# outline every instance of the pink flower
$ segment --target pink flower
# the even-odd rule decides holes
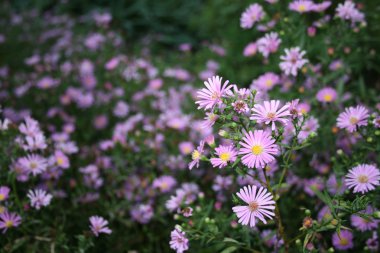
[[[5,186],[1,186],[0,189],[0,202],[3,201],[7,200],[9,195],[10,189],[9,187]]]
[[[243,225],[248,225],[253,228],[256,224],[256,219],[260,220],[265,224],[267,223],[265,219],[266,218],[272,219],[275,215],[273,211],[275,208],[275,202],[271,193],[267,192],[267,189],[263,187],[259,187],[253,186],[247,186],[239,190],[241,191],[237,193],[237,196],[247,204],[243,206],[236,206],[232,208],[235,213],[239,219],[239,223]]]
[[[48,206],[50,203],[53,196],[45,191],[41,189],[40,189],[33,190],[29,190],[28,194],[27,195],[30,200],[31,204],[31,206],[38,210],[43,206]]]
[[[351,223],[354,227],[360,231],[367,231],[377,229],[378,225],[380,221],[379,219],[375,219],[370,217],[362,217],[359,215],[351,215]],[[372,206],[367,206],[367,208],[363,211],[360,212],[360,214],[365,214],[369,216],[372,216],[375,210]]]
[[[92,216],[89,218],[90,222],[90,228],[93,233],[96,237],[101,233],[110,234],[112,233],[112,230],[107,227],[108,223],[108,221],[103,218],[99,216]]]
[[[254,56],[256,54],[257,50],[257,43],[253,42],[250,43],[244,48],[243,55],[246,57]]]
[[[279,56],[282,61],[279,66],[282,71],[287,75],[293,74],[291,75],[296,76],[297,76],[298,69],[301,69],[308,61],[307,59],[303,59],[303,56],[307,53],[304,51],[300,51],[302,50],[298,47],[294,47],[296,48],[285,49],[285,55]]]
[[[247,29],[252,28],[255,23],[258,22],[263,19],[264,15],[264,12],[262,6],[256,3],[251,5],[242,13],[242,15],[240,19],[240,24],[242,28]]]
[[[219,157],[217,158],[211,158],[210,161],[213,167],[216,167],[223,168],[227,166],[228,162],[233,162],[235,161],[237,156],[237,152],[233,145],[229,145],[231,146],[220,146],[216,148],[215,147],[216,155]]]
[[[270,55],[268,54],[275,53],[278,49],[278,48],[281,43],[281,39],[278,38],[278,34],[276,32],[272,32],[268,34],[258,40],[257,43],[257,48],[260,53],[266,58]]]
[[[369,191],[374,190],[376,186],[380,185],[380,172],[378,168],[373,165],[365,164],[361,164],[351,169],[345,178],[345,182],[348,188],[353,188],[353,192],[355,193],[360,192],[363,194]]]
[[[276,146],[275,141],[268,133],[261,130],[256,130],[252,133],[251,131],[247,132],[240,143],[241,147],[239,151],[239,155],[244,155],[242,158],[242,163],[250,168],[263,168],[269,163],[275,160],[273,155],[277,155],[279,150],[277,144]]]
[[[46,159],[39,155],[32,154],[25,157],[19,158],[18,162],[21,167],[29,174],[33,174],[33,176],[40,174],[45,171],[46,171],[47,166],[47,162]]]
[[[176,250],[177,253],[182,253],[187,250],[189,249],[189,240],[186,238],[185,233],[178,228],[175,228],[171,233],[171,239],[169,243],[170,244],[170,248]]]
[[[199,164],[200,158],[201,158],[204,151],[204,141],[201,141],[198,147],[192,153],[192,162],[189,163],[189,167],[190,171],[195,165],[198,169],[199,166]]]
[[[319,90],[316,96],[317,100],[320,102],[329,103],[327,102],[332,102],[336,100],[337,94],[336,90],[330,87],[326,87],[320,90]]]
[[[56,150],[54,154],[55,161],[56,165],[64,169],[66,169],[70,167],[70,162],[68,158],[62,151],[58,150]]]
[[[9,228],[18,227],[21,223],[21,218],[18,214],[5,211],[5,212],[0,214],[0,229],[2,229],[4,234]]]
[[[314,10],[314,4],[312,1],[308,0],[295,0],[289,4],[289,9],[300,13],[304,13],[309,12],[313,10]]]
[[[279,84],[280,82],[280,77],[276,74],[272,72],[268,72],[258,77],[258,79],[254,80],[251,87],[254,88],[264,91],[267,91],[273,89],[274,86]]]
[[[279,122],[281,123],[286,126],[289,121],[288,116],[290,116],[289,108],[289,104],[284,105],[282,108],[278,109],[280,104],[280,100],[272,100],[270,101],[265,101],[264,100],[263,105],[259,104],[255,104],[254,108],[252,109],[253,113],[251,117],[250,118],[251,120],[255,120],[259,123],[272,124],[271,130],[275,130],[276,128],[275,122]]]
[[[353,22],[360,22],[364,21],[364,14],[359,11],[355,6],[355,4],[351,1],[345,1],[344,4],[340,3],[337,8],[336,11],[336,16],[344,20],[350,20]]]
[[[205,110],[209,109],[213,109],[213,106],[222,104],[222,100],[221,99],[226,96],[226,92],[230,90],[232,86],[228,85],[229,81],[225,81],[223,85],[221,84],[222,80],[222,78],[218,76],[212,76],[214,77],[208,79],[208,81],[204,82],[204,83],[207,88],[203,88],[197,92],[198,96],[198,101],[195,103],[199,105],[198,109],[204,108]]]
[[[351,133],[357,131],[357,128],[361,126],[367,126],[368,123],[367,120],[369,116],[368,110],[363,106],[359,106],[355,107],[350,107],[345,109],[345,111],[340,114],[339,115],[337,119],[337,126],[342,129],[345,129]]]
[[[334,247],[340,250],[345,250],[353,248],[353,233],[347,230],[341,230],[340,233],[336,232],[333,234],[332,241]]]

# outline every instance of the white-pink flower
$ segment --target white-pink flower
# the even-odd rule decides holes
[[[256,120],[258,123],[271,124],[271,129],[275,131],[276,127],[275,123],[278,122],[283,123],[281,124],[286,125],[289,121],[290,112],[289,111],[289,104],[285,104],[283,107],[279,108],[280,104],[280,100],[272,100],[270,101],[265,101],[264,100],[263,105],[259,104],[256,104],[252,110],[253,112],[251,117],[249,118],[252,120]]]

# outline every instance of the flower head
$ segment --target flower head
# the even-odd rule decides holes
[[[246,186],[240,190],[236,195],[248,205],[241,206],[236,206],[232,208],[235,213],[239,219],[239,223],[243,225],[249,225],[250,227],[254,227],[256,223],[256,219],[260,220],[265,224],[267,223],[265,219],[266,218],[272,219],[274,216],[273,210],[275,209],[275,203],[273,199],[273,195],[267,191],[267,189],[263,187],[250,186]]]
[[[303,58],[303,56],[307,53],[304,51],[300,51],[302,50],[298,47],[294,47],[296,48],[285,49],[285,55],[283,55],[279,58],[283,61],[279,64],[280,68],[286,75],[290,75],[297,76],[298,70],[302,68],[308,61],[308,60]]]
[[[2,229],[4,234],[9,228],[18,227],[21,223],[21,217],[17,214],[6,211],[0,214],[0,229]]]
[[[316,97],[319,102],[327,103],[332,102],[336,100],[337,94],[336,90],[330,87],[326,87],[318,91]]]
[[[177,253],[182,253],[187,250],[189,249],[189,240],[186,238],[185,233],[178,228],[175,228],[171,233],[171,239],[169,243],[170,244],[170,248],[176,250]]]
[[[37,175],[45,171],[47,167],[47,163],[46,159],[39,155],[32,154],[25,157],[20,158],[18,161],[19,161],[19,165],[28,173],[30,174]]]
[[[107,227],[108,223],[109,222],[102,217],[98,216],[92,216],[89,218],[90,224],[90,228],[93,233],[96,237],[99,236],[100,233],[111,234],[112,232],[112,230]]]
[[[198,109],[204,108],[205,110],[214,108],[217,104],[218,105],[222,104],[222,97],[225,97],[228,90],[229,91],[230,90],[232,86],[227,84],[230,82],[226,80],[222,86],[222,78],[218,76],[213,76],[213,77],[204,82],[206,88],[203,88],[197,92],[198,98],[197,102],[195,103],[199,105]]]
[[[288,116],[290,116],[289,108],[289,104],[284,105],[284,106],[279,109],[280,104],[280,100],[272,100],[270,101],[265,101],[264,100],[263,105],[259,104],[256,104],[252,110],[253,112],[252,116],[250,118],[251,120],[255,120],[259,123],[272,124],[272,130],[276,129],[275,123],[278,122],[283,123],[281,124],[286,125],[289,121]]]
[[[191,170],[195,165],[198,169],[199,165],[199,162],[201,158],[204,151],[204,141],[201,141],[199,145],[192,153],[192,160],[189,164],[189,169]]]
[[[289,4],[289,9],[300,13],[304,13],[312,11],[314,9],[314,5],[313,1],[307,0],[295,0]]]
[[[268,54],[275,53],[278,49],[279,45],[281,44],[281,40],[276,32],[272,32],[267,34],[263,37],[261,38],[257,41],[257,50],[266,58],[270,55]]]
[[[45,191],[41,189],[40,189],[33,190],[29,190],[28,194],[27,195],[30,200],[31,204],[31,206],[38,210],[43,206],[48,206],[50,203],[53,196]]]
[[[0,202],[3,201],[7,200],[9,195],[10,189],[9,187],[5,186],[0,186]]]
[[[266,164],[271,163],[275,159],[273,155],[276,155],[279,151],[274,139],[270,135],[270,134],[261,130],[256,130],[252,133],[251,131],[247,132],[240,143],[241,147],[239,151],[239,154],[243,155],[242,159],[242,163],[250,168],[264,168]]]
[[[247,29],[252,28],[255,23],[261,21],[264,16],[264,12],[262,6],[256,3],[251,5],[242,13],[242,15],[240,19],[240,24],[242,28]]]
[[[340,250],[346,250],[352,248],[353,248],[353,233],[347,230],[341,230],[340,233],[336,232],[333,234],[332,241],[334,247]]]
[[[380,221],[380,220],[371,218],[369,217],[367,218],[366,216],[365,218],[354,214],[355,215],[351,215],[351,224],[360,231],[364,231],[373,230],[377,228]],[[369,216],[373,214],[374,213],[374,209],[372,206],[368,206],[365,211],[360,212],[363,214],[363,213],[369,215]]]
[[[226,167],[228,162],[233,162],[235,161],[237,156],[237,152],[234,146],[232,145],[228,146],[220,146],[216,148],[215,147],[216,155],[219,157],[215,158],[211,158],[210,160],[213,167],[217,167],[221,168]]]
[[[367,120],[369,116],[368,110],[364,107],[362,106],[358,106],[356,107],[350,107],[345,109],[345,111],[340,114],[339,115],[337,119],[337,126],[342,129],[345,129],[352,133],[356,131],[358,127],[362,126],[366,126],[368,124]]]
[[[376,186],[380,185],[380,172],[378,168],[373,165],[365,164],[361,164],[351,169],[347,175],[346,174],[345,181],[346,185],[351,189],[352,187],[354,193],[360,192],[363,194],[369,191],[374,190]]]
[[[340,3],[337,8],[336,11],[336,16],[344,20],[350,20],[353,22],[360,22],[364,21],[364,14],[357,9],[352,1],[347,0],[343,3],[345,4]]]

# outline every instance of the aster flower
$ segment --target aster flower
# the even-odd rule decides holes
[[[204,141],[201,141],[199,146],[192,152],[192,160],[189,164],[189,169],[191,170],[195,165],[198,169],[199,165],[199,162],[201,158],[204,151]]]
[[[314,7],[314,5],[313,1],[307,0],[295,0],[289,4],[289,9],[300,13],[304,13],[308,12],[313,11]]]
[[[279,66],[280,66],[280,68],[286,75],[290,75],[297,76],[298,70],[302,68],[308,61],[308,60],[303,58],[303,56],[307,53],[304,51],[300,51],[302,50],[298,47],[294,47],[296,48],[285,49],[285,55],[279,56],[282,61]]]
[[[47,163],[46,159],[39,155],[34,154],[23,157],[18,160],[18,163],[27,173],[32,174],[35,176],[36,175],[40,174],[45,171],[47,167]]]
[[[364,14],[359,11],[355,6],[355,5],[352,1],[346,0],[343,5],[341,2],[337,7],[336,12],[336,16],[344,20],[350,20],[353,22],[360,22],[364,21]]]
[[[364,218],[358,215],[353,214],[352,216],[351,214],[351,223],[354,227],[360,231],[365,231],[378,229],[377,228],[380,221],[380,220],[369,217]],[[360,213],[369,215],[369,216],[373,214],[375,210],[372,206],[368,206],[365,211],[360,212]]]
[[[275,140],[271,137],[269,133],[265,132],[262,130],[256,130],[252,133],[251,131],[247,132],[240,143],[241,147],[239,151],[239,155],[243,155],[242,159],[242,163],[250,168],[264,168],[266,164],[271,163],[275,159],[273,155],[276,155],[279,151],[278,147],[275,143]]]
[[[360,192],[363,194],[369,191],[374,190],[376,186],[380,185],[380,172],[378,168],[373,165],[365,164],[361,164],[351,169],[345,178],[345,182],[349,189],[353,188],[353,192],[355,193]]]
[[[314,132],[314,133],[318,130],[319,126],[318,119],[312,116],[313,117],[311,117],[305,121],[300,132],[299,133],[298,137],[301,142],[307,139],[312,132]]]
[[[345,250],[353,248],[353,233],[347,230],[340,230],[340,233],[336,232],[333,234],[332,241],[334,247],[340,250]]]
[[[267,34],[263,37],[261,38],[257,41],[257,50],[266,58],[270,55],[268,54],[275,53],[278,49],[279,45],[281,44],[281,40],[276,32],[272,32]]]
[[[251,117],[250,118],[251,120],[255,120],[259,123],[272,124],[271,129],[275,131],[276,127],[275,123],[278,122],[283,123],[281,124],[286,125],[289,121],[288,116],[290,116],[289,108],[289,104],[284,105],[284,106],[279,109],[280,101],[278,100],[272,100],[270,101],[265,101],[264,100],[263,105],[259,104],[255,104],[254,108],[252,109],[253,113]]]
[[[54,154],[55,164],[59,167],[65,169],[69,168],[70,166],[70,162],[68,158],[62,151],[58,150],[56,150]]]
[[[4,234],[9,228],[18,227],[21,223],[21,217],[17,214],[6,211],[0,214],[0,229],[2,229]]]
[[[229,81],[225,81],[223,85],[222,84],[222,78],[218,76],[213,76],[213,77],[204,82],[206,88],[203,88],[197,92],[197,95],[198,99],[195,103],[199,105],[198,109],[204,108],[205,110],[209,109],[213,109],[215,105],[219,105],[223,103],[221,99],[226,96],[227,91],[228,91],[233,87],[230,85],[228,85]]]
[[[39,123],[35,120],[29,117],[28,116],[25,120],[25,123],[20,124],[19,129],[20,132],[27,136],[29,136],[34,137],[38,132],[39,134],[40,130]]]
[[[173,188],[177,183],[177,182],[174,177],[167,175],[163,175],[163,176],[156,178],[153,182],[153,188],[157,188],[163,193],[165,193],[171,191]]]
[[[366,241],[366,245],[371,252],[378,252],[379,248],[379,242],[377,234],[378,233],[374,231],[371,238],[370,238]]]
[[[336,100],[337,94],[336,90],[330,87],[326,87],[318,91],[316,97],[319,102],[327,103],[332,102]]]
[[[256,3],[251,5],[242,13],[242,15],[240,19],[240,24],[242,28],[247,29],[252,28],[255,23],[258,22],[263,19],[264,15],[264,12],[262,6]]]
[[[29,190],[28,194],[27,195],[30,200],[31,206],[38,210],[43,206],[48,206],[50,203],[53,196],[45,191],[41,189],[37,189],[35,190]]]
[[[237,100],[231,104],[233,107],[235,112],[239,113],[240,114],[249,112],[249,108],[246,102],[243,100],[237,99],[239,100]]]
[[[151,205],[147,204],[140,204],[132,207],[130,212],[132,219],[142,224],[146,224],[150,221],[153,216],[153,209]]]
[[[243,55],[246,57],[254,56],[256,54],[257,50],[257,43],[253,42],[250,43],[244,48]]]
[[[239,223],[243,225],[248,225],[253,228],[256,224],[256,219],[260,220],[265,224],[267,223],[265,219],[266,218],[272,219],[275,215],[273,211],[275,208],[275,202],[271,193],[267,192],[267,189],[263,187],[250,186],[246,186],[240,190],[236,195],[248,205],[241,206],[236,206],[232,208],[235,213],[239,219]]]
[[[228,146],[220,146],[216,148],[215,147],[216,155],[219,157],[215,158],[211,158],[210,161],[213,167],[216,167],[223,168],[227,166],[228,162],[233,162],[235,161],[237,156],[237,152],[234,146],[232,145]]]
[[[186,238],[185,233],[178,228],[175,228],[171,233],[171,239],[169,243],[171,249],[176,250],[177,253],[182,253],[189,249],[189,240]]]
[[[274,86],[279,84],[280,82],[280,77],[276,74],[272,72],[268,72],[260,76],[255,80],[253,82],[251,87],[254,88],[261,90],[266,91],[273,89]]]
[[[202,125],[203,128],[211,128],[215,123],[219,117],[218,115],[211,112],[210,113],[206,113],[206,118],[205,116],[204,121]]]
[[[10,189],[9,187],[5,186],[0,186],[0,202],[3,201],[7,200],[9,195]]]
[[[367,120],[369,116],[368,110],[364,107],[362,106],[358,106],[356,107],[352,107],[346,108],[344,112],[340,113],[337,119],[337,126],[342,129],[345,129],[351,133],[357,131],[357,128],[361,126],[367,126],[368,123]]]
[[[111,234],[112,232],[112,230],[107,227],[108,223],[109,222],[102,217],[98,216],[92,216],[89,218],[90,224],[90,228],[93,233],[96,237],[98,237],[100,233]]]

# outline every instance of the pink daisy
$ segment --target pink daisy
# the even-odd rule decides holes
[[[355,107],[352,107],[346,108],[344,112],[340,113],[337,119],[337,125],[339,128],[348,130],[349,132],[353,132],[357,131],[357,127],[363,126],[367,126],[368,123],[367,120],[369,116],[368,110],[363,106],[359,106]]]
[[[175,228],[171,233],[171,239],[169,243],[170,244],[170,248],[176,250],[177,253],[182,253],[187,250],[189,249],[189,241],[186,237],[184,232],[177,228]]]
[[[269,133],[265,132],[262,130],[256,130],[252,133],[251,131],[247,132],[240,143],[241,147],[239,151],[239,155],[244,155],[242,158],[242,163],[250,168],[264,168],[266,164],[267,164],[275,160],[273,155],[277,155],[279,150],[277,145],[275,144],[275,140],[271,137]]]
[[[250,227],[254,227],[256,223],[257,218],[265,224],[267,223],[265,219],[266,218],[272,219],[275,215],[273,211],[275,208],[275,202],[271,193],[267,192],[267,189],[263,187],[247,186],[239,190],[241,191],[236,195],[248,205],[242,206],[236,206],[232,208],[235,213],[239,219],[239,223],[243,225],[249,225]]]
[[[233,162],[235,161],[237,156],[237,152],[233,145],[229,145],[231,146],[220,146],[216,148],[215,147],[216,155],[219,157],[215,158],[211,158],[210,160],[213,167],[217,167],[221,168],[226,167],[228,162]]]
[[[240,24],[242,28],[247,29],[252,28],[255,23],[261,21],[264,16],[264,12],[262,6],[256,3],[251,5],[242,13],[242,15],[240,19]]]
[[[314,10],[314,5],[313,1],[307,0],[298,0],[291,2],[289,5],[289,9],[300,13],[304,13],[309,12]]]
[[[112,233],[112,230],[107,227],[108,223],[108,221],[103,218],[99,216],[92,216],[89,218],[90,222],[90,228],[93,233],[96,237],[101,233],[110,234]]]
[[[33,154],[20,158],[18,161],[20,166],[26,171],[34,176],[40,174],[45,171],[46,171],[47,166],[47,162],[46,159],[39,155]]]
[[[278,49],[279,45],[281,44],[281,40],[276,32],[272,32],[268,34],[258,40],[257,43],[257,48],[260,53],[266,58],[270,55],[268,54],[275,53]]]
[[[379,219],[375,219],[371,217],[362,217],[359,215],[354,215],[356,214],[352,215],[351,216],[351,223],[354,227],[360,231],[367,231],[377,229],[378,225],[380,221]],[[368,206],[365,210],[360,212],[361,214],[365,214],[369,216],[372,216],[375,210],[372,206]]]
[[[204,108],[205,110],[210,109],[212,109],[214,106],[222,103],[222,102],[221,98],[226,96],[226,92],[231,89],[232,85],[228,85],[229,81],[225,81],[223,85],[222,84],[222,78],[218,76],[213,76],[213,77],[204,82],[206,88],[203,88],[197,92],[198,97],[198,101],[195,103],[199,105],[198,109]]]
[[[28,194],[27,195],[30,200],[31,206],[38,210],[43,206],[48,206],[50,203],[53,196],[45,191],[41,189],[37,189],[35,190],[29,190]]]
[[[280,104],[280,100],[272,100],[270,101],[265,101],[264,100],[263,105],[259,104],[255,104],[254,108],[252,109],[253,113],[251,117],[250,118],[251,120],[255,120],[259,123],[272,124],[271,130],[275,130],[276,129],[275,122],[279,122],[286,126],[289,121],[288,116],[290,116],[289,108],[289,104],[284,105],[284,106],[279,109]]]
[[[4,211],[6,212],[0,214],[0,229],[2,229],[4,234],[9,228],[18,227],[21,223],[21,218],[18,214],[14,213],[11,213],[7,211]]]
[[[298,47],[294,47],[296,48],[285,49],[285,55],[279,56],[282,61],[279,66],[280,66],[280,68],[286,75],[290,75],[297,76],[298,70],[302,68],[308,61],[307,59],[303,59],[303,56],[307,53],[304,51],[300,51],[302,50]]]
[[[340,233],[336,232],[333,234],[332,241],[334,247],[339,250],[345,250],[353,248],[353,233],[348,230],[341,230]]]
[[[263,91],[267,91],[273,89],[276,84],[277,86],[280,82],[280,77],[276,74],[272,72],[268,72],[260,76],[255,80],[253,82],[251,87],[256,88]]]
[[[363,194],[369,191],[374,190],[376,186],[380,185],[380,172],[378,168],[373,165],[365,164],[361,164],[351,169],[347,175],[346,174],[345,182],[348,187],[349,188],[353,188],[353,192],[355,193],[360,192]]]
[[[244,48],[243,55],[246,57],[254,56],[256,54],[257,50],[257,44],[256,42],[252,42],[250,43]]]
[[[192,153],[192,160],[189,164],[189,169],[191,170],[195,165],[198,169],[199,165],[199,162],[201,158],[204,151],[204,141],[201,141],[199,145]]]
[[[327,103],[335,101],[337,97],[337,93],[336,90],[330,87],[326,87],[320,90],[319,90],[316,96],[316,97],[319,102]]]
[[[9,196],[10,188],[6,186],[0,186],[0,202],[3,201],[7,200]]]

